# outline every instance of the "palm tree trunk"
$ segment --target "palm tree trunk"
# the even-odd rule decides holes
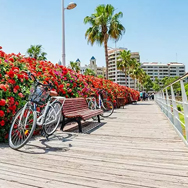
[[[107,36],[108,38],[107,34],[105,34],[104,41],[105,54],[106,64],[106,79],[108,79],[108,54],[107,41]]]
[[[127,79],[126,70],[124,71],[125,73],[125,86],[127,86]]]
[[[134,88],[136,91],[136,77],[134,80]]]

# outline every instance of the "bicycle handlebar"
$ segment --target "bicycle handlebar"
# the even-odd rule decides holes
[[[37,80],[39,79],[35,79],[37,78],[29,71],[21,71],[26,73],[27,73],[27,74],[31,80],[31,77],[33,77],[35,82],[38,84],[36,85],[41,85],[46,87],[50,87],[50,89],[53,87],[51,83],[47,84],[42,84],[42,83]]]
[[[99,94],[101,92],[105,92],[108,96],[108,92],[104,89],[95,88],[97,91],[98,89]]]

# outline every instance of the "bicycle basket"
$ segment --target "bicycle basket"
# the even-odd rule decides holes
[[[30,94],[29,99],[30,100],[35,103],[41,105],[46,103],[47,98],[48,98],[50,93],[47,87],[40,86],[34,87],[36,86],[32,86],[30,90]]]

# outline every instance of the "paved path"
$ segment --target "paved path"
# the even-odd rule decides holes
[[[105,124],[90,134],[65,133],[57,132],[54,137],[47,141],[42,137],[32,141],[19,152],[11,149],[4,145],[0,147],[0,188],[27,188],[31,187],[50,188],[79,188],[84,187],[97,188],[139,188],[143,187],[148,188],[181,188],[188,187],[188,149],[180,139],[166,118],[161,112],[158,106],[153,102],[141,102],[137,105],[128,105],[123,109],[116,110],[113,116],[107,120],[103,120]]]

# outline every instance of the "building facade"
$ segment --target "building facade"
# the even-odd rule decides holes
[[[173,62],[171,62],[167,64],[163,64],[155,62],[150,63],[146,62],[141,64],[141,68],[150,76],[152,81],[154,81],[156,77],[160,80],[161,80],[165,77],[180,77],[184,75],[185,73],[185,65],[181,63]]]
[[[80,73],[83,74],[85,73],[86,69],[90,69],[94,71],[95,75],[98,76],[100,75],[104,77],[105,79],[106,75],[106,68],[104,67],[98,67],[96,61],[96,59],[93,55],[90,60],[90,61],[89,65],[81,66],[81,62],[78,58],[76,61],[77,65],[80,67]]]
[[[120,48],[116,49],[108,50],[108,78],[114,82],[118,83],[118,84],[126,86],[125,85],[125,73],[119,70],[117,70],[117,65],[116,65],[118,60],[120,56],[120,52],[124,50],[128,50],[125,48]],[[134,89],[136,88],[136,84],[135,80],[134,80],[128,76],[127,77],[127,86]],[[140,64],[140,56],[138,52],[131,52],[131,58],[135,58]]]

